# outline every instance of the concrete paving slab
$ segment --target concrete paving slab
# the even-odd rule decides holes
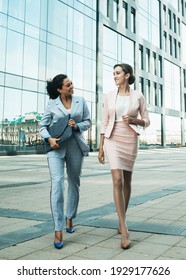
[[[97,160],[97,152],[91,153],[89,157],[85,158],[81,181],[80,201],[78,215],[74,222],[76,231],[71,236],[64,231],[64,240],[65,244],[62,250],[56,250],[53,245],[53,223],[51,217],[49,201],[50,181],[46,157],[45,155],[25,155],[13,157],[0,157],[1,174],[0,193],[0,222],[3,229],[0,233],[0,259],[41,260],[41,259],[72,260],[88,259],[92,260],[107,259],[115,260],[152,259],[186,259],[185,251],[186,243],[186,172],[186,148],[178,148],[180,149],[140,150],[133,175],[133,182],[132,195],[127,215],[127,224],[129,228],[132,245],[129,250],[121,250],[120,245],[120,236],[116,231],[118,223],[113,200],[112,181],[108,163],[100,165]]]

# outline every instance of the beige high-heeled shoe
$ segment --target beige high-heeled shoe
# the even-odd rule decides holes
[[[129,234],[127,229],[127,235],[123,235],[121,238],[121,248],[127,250],[125,249],[129,249],[131,244],[129,237]]]

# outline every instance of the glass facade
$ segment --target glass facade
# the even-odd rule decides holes
[[[69,77],[73,80],[76,94],[84,96],[87,101],[91,114],[93,122],[92,130],[85,133],[85,139],[95,145],[95,127],[96,77],[96,1],[92,0],[86,1],[30,0],[0,0],[0,100],[1,104],[0,117],[0,128],[1,132],[0,141],[0,153],[4,152],[9,153],[21,151],[42,152],[44,149],[43,142],[38,132],[38,127],[48,99],[46,92],[46,80],[51,78],[60,73],[67,73]]]
[[[43,142],[38,132],[38,127],[48,100],[45,87],[46,81],[59,73],[66,73],[73,81],[75,88],[75,94],[84,96],[88,104],[91,113],[92,125],[91,129],[85,133],[85,138],[90,145],[92,150],[97,150],[99,143],[99,132],[104,94],[115,87],[113,79],[113,65],[122,62],[129,63],[134,67],[136,78],[135,89],[139,89],[144,94],[150,114],[151,124],[146,130],[142,130],[139,143],[142,147],[157,146],[176,146],[185,145],[186,139],[186,57],[186,20],[185,1],[181,0],[172,1],[148,0],[105,0],[101,1],[90,0],[0,0],[0,150],[0,154],[35,152],[44,152]]]

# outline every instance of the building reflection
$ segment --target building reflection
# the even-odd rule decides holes
[[[92,127],[83,135],[92,150],[97,150],[99,145],[99,134],[104,98],[106,93],[115,88],[113,77],[113,65],[122,62],[131,64],[134,68],[136,79],[134,89],[141,91],[145,97],[150,115],[151,125],[146,129],[141,131],[139,142],[140,148],[176,146],[185,146],[186,140],[186,18],[185,1],[141,0],[136,1],[118,0],[40,0],[36,1],[26,0],[0,0],[0,151],[0,155],[23,152],[44,152],[44,143],[38,132],[39,123],[48,101],[45,88],[47,80],[59,73],[66,73],[74,83],[74,94],[84,96],[91,114]]]

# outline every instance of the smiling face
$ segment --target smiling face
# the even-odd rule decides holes
[[[74,92],[74,86],[71,80],[67,77],[67,78],[63,80],[63,84],[61,88],[62,89],[58,89],[59,93],[64,95],[67,96],[72,95]]]
[[[126,83],[127,81],[128,83],[128,79],[130,75],[128,72],[127,74],[123,71],[122,67],[118,66],[117,65],[114,69],[113,73],[114,77],[115,84],[118,86],[119,86]]]

